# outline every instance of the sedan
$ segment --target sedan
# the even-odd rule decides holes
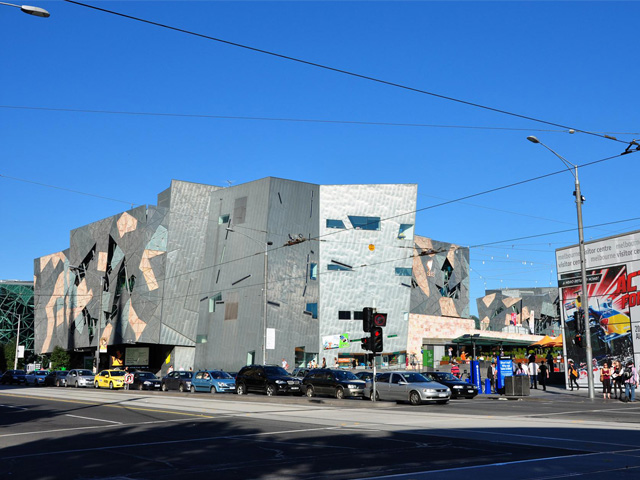
[[[202,370],[197,372],[191,381],[190,392],[194,393],[197,391],[214,393],[223,392],[228,392],[232,393],[236,391],[235,379],[230,375],[224,371],[210,370]]]
[[[346,397],[363,397],[363,395],[366,384],[363,380],[359,380],[352,372],[344,370],[332,369],[316,369],[310,371],[305,377],[303,381],[303,386],[308,397],[312,397],[317,394],[333,396],[338,399],[342,399]]]
[[[133,375],[133,382],[129,385],[129,389],[148,390],[154,390],[159,391],[161,388],[161,380],[154,374],[150,372],[140,371],[136,371]]]
[[[450,389],[443,385],[430,380],[421,374],[414,372],[399,371],[395,372],[386,372],[376,376],[376,391],[375,400],[407,401],[413,405],[418,405],[426,401],[434,401],[441,404],[446,404],[449,400],[451,393]],[[365,396],[372,398],[372,384],[367,384],[365,391]]]
[[[26,380],[25,379],[26,374],[24,370],[7,370],[0,379],[0,384],[24,384]]]
[[[191,380],[194,372],[182,371],[174,371],[169,373],[164,377],[162,379],[161,383],[161,387],[162,391],[174,390],[178,390],[181,392],[189,391],[191,386]]]
[[[83,369],[74,369],[69,371],[66,380],[66,386],[79,388],[80,387],[89,387],[94,385],[94,375],[91,370]]]
[[[110,389],[123,388],[124,386],[124,377],[126,372],[122,370],[102,370],[99,374],[95,376],[94,383],[95,388],[106,387]]]
[[[25,377],[26,383],[27,385],[42,386],[45,384],[45,379],[49,372],[44,370],[38,370],[36,371],[32,371],[28,373]]]
[[[48,374],[45,378],[44,385],[47,386],[52,386],[61,387],[66,386],[66,378],[68,374],[68,371],[53,371]]]
[[[435,381],[450,388],[451,392],[451,398],[458,398],[463,397],[469,399],[471,399],[478,395],[478,389],[476,385],[462,381],[450,373],[446,372],[430,372],[423,374],[426,378],[430,377]]]

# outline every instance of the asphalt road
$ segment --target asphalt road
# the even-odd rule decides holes
[[[60,479],[271,479],[348,479],[361,478],[410,479],[469,478],[480,479],[549,479],[571,477],[598,479],[613,476],[617,479],[640,479],[640,403],[625,404],[567,396],[555,398],[551,395],[519,401],[481,399],[452,401],[449,405],[410,406],[387,403],[374,405],[367,401],[250,396],[133,392],[81,389],[0,387],[0,476],[4,479],[39,480]]]

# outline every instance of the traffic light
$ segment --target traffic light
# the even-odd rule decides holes
[[[579,310],[574,313],[574,318],[576,330],[577,332],[581,333],[585,331],[584,316],[584,312],[581,310]]]
[[[385,313],[375,313],[373,317],[373,326],[376,327],[385,327],[387,322],[387,314]]]
[[[577,347],[582,348],[582,334],[578,333],[579,334],[576,334],[574,338],[574,342]]]
[[[374,327],[371,332],[372,336],[371,337],[372,346],[371,351],[375,353],[379,353],[383,351],[383,329],[380,327]]]
[[[363,331],[366,332],[371,332],[371,331],[373,327],[374,309],[370,307],[366,307],[364,308],[363,309]]]
[[[372,349],[372,338],[370,337],[365,337],[361,339],[361,346],[364,351],[371,351]]]

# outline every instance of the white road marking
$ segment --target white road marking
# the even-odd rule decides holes
[[[104,422],[122,425],[122,422],[120,422],[108,420],[96,418],[87,417],[69,414],[64,415],[67,416],[75,418],[83,419],[87,420]]]

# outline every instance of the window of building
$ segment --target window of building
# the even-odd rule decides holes
[[[400,276],[412,276],[412,268],[399,267],[395,267],[395,275]]]
[[[237,320],[238,316],[238,301],[239,301],[237,292],[229,292],[226,297],[225,306],[225,312],[224,319],[225,321],[230,320]]]
[[[339,311],[338,314],[338,318],[341,320],[351,320],[351,311]]]
[[[354,229],[359,230],[380,230],[380,217],[350,216],[348,217]]]
[[[353,319],[356,320],[363,320],[363,314],[362,310],[358,310],[360,311],[354,311],[353,314]]]
[[[233,224],[237,225],[245,223],[247,204],[247,196],[241,197],[236,199],[234,203],[233,218]]]
[[[219,216],[218,224],[225,224],[229,223],[230,218],[230,214],[224,214]]]
[[[310,271],[309,276],[311,280],[317,280],[317,267],[318,267],[317,263],[310,263]]]
[[[318,317],[318,304],[316,303],[308,303],[307,302],[305,311],[311,313],[312,318],[317,319]]]
[[[413,235],[413,224],[400,224],[398,236],[398,240],[399,239],[411,238]]]
[[[207,343],[207,335],[197,335],[196,338],[196,343],[201,343],[199,344]]]
[[[339,264],[330,264],[326,267],[331,271],[352,271],[352,269],[343,265]]]
[[[342,220],[332,219],[327,219],[326,222],[326,228],[346,229],[345,228],[345,226]]]
[[[209,313],[214,313],[216,310],[216,303],[221,301],[222,297],[221,293],[216,293],[209,298]]]
[[[442,267],[443,277],[443,285],[439,289],[440,293],[443,297],[447,297],[455,299],[459,299],[459,285],[455,283],[455,276],[453,268],[448,259],[445,259],[444,263]]]

